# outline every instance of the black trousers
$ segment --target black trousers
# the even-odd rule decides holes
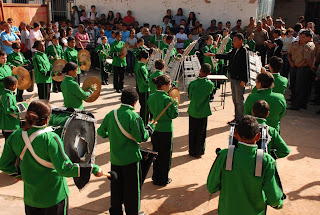
[[[295,96],[296,92],[296,79],[297,67],[290,67],[290,85],[291,97],[294,101],[296,94]]]
[[[122,204],[124,204],[125,208],[126,215],[138,215],[140,208],[140,201],[141,179],[141,170],[139,162],[135,162],[124,166],[120,166],[111,164],[111,171],[115,171],[118,176],[118,180],[111,180],[111,206],[109,210],[110,215],[122,215],[123,213],[122,208]]]
[[[67,198],[63,200],[57,204],[51,207],[45,208],[37,208],[26,205],[25,206],[25,211],[26,215],[68,215],[68,208],[69,204],[68,197]]]
[[[55,92],[61,92],[61,82],[58,82],[53,80],[52,86],[53,84],[52,89],[52,91]]]
[[[122,90],[123,89],[124,79],[124,75],[126,68],[127,67],[121,67],[113,66],[114,76],[113,74],[113,79],[114,89],[118,90]]]
[[[260,53],[261,58],[262,66],[265,66],[266,56],[267,49],[265,45],[258,45],[260,46],[256,46],[256,51]]]
[[[207,117],[203,118],[195,118],[189,115],[189,153],[192,157],[193,156],[203,155],[205,151],[205,143],[207,127]]]
[[[147,125],[149,121],[150,112],[149,108],[147,104],[148,99],[150,95],[150,93],[148,92],[141,93],[140,91],[139,95],[140,111],[140,116],[142,119],[144,123],[144,125]]]
[[[9,137],[14,131],[7,132],[3,130],[2,131],[3,136],[4,134],[5,140],[6,141]]]
[[[17,91],[16,98],[17,102],[22,102],[23,100],[23,90],[21,90],[17,89]]]
[[[152,134],[151,138],[151,141],[153,146],[153,150],[157,152],[158,152],[158,154],[157,158],[154,162],[153,165],[153,173],[152,178],[153,182],[158,184],[163,185],[167,184],[169,172],[171,167],[172,149],[172,132],[161,132],[156,131]]]
[[[100,71],[101,81],[102,83],[106,83],[108,82],[109,74],[106,70],[105,66],[103,61],[100,61]]]
[[[51,87],[51,83],[39,83],[41,84],[37,84],[38,89],[38,93],[39,99],[50,100],[50,93]]]
[[[297,69],[296,78],[296,86],[295,93],[296,95],[294,100],[293,105],[299,108],[304,108],[307,106],[309,99],[311,95],[312,88],[312,84],[314,79],[313,73],[310,69],[309,67],[302,67]]]

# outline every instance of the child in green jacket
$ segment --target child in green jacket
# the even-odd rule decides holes
[[[173,125],[172,120],[178,116],[178,104],[177,99],[173,100],[172,98],[168,96],[168,92],[171,87],[171,80],[169,76],[165,75],[162,75],[158,77],[153,79],[153,83],[157,86],[157,91],[151,95],[148,101],[148,105],[152,114],[154,119],[159,116],[159,115],[168,105],[171,101],[171,105],[159,119],[155,127],[155,131],[152,135],[151,140],[153,147],[154,151],[158,152],[157,158],[153,164],[153,174],[152,178],[154,185],[165,186],[170,183],[172,179],[168,177],[171,165],[172,150],[173,136]]]
[[[254,40],[254,35],[255,37],[254,33],[252,33],[248,36],[248,40],[247,38],[246,43],[249,47],[249,49],[253,52],[255,52],[256,44]]]
[[[71,37],[69,37],[68,40],[68,46],[66,50],[64,51],[63,55],[64,59],[68,62],[73,62],[79,65],[78,59],[77,54],[78,56],[78,52],[75,48],[76,43],[75,38]],[[75,79],[78,84],[80,84],[80,78],[81,70],[82,69],[78,68],[78,73]]]
[[[283,202],[283,193],[280,187],[275,173],[276,169],[275,161],[268,153],[263,153],[262,162],[262,173],[260,177],[255,176],[257,146],[256,142],[260,139],[260,129],[257,121],[254,117],[246,115],[238,123],[235,130],[235,136],[239,141],[237,148],[234,149],[232,166],[231,170],[226,170],[226,160],[229,149],[222,150],[217,153],[217,157],[210,171],[207,181],[207,188],[210,193],[220,192],[218,211],[219,214],[229,215],[238,214],[254,215],[261,214],[266,214],[267,204],[277,209],[282,208]]]
[[[68,62],[65,66],[62,71],[63,74],[65,74],[65,79],[62,81],[61,86],[64,102],[64,106],[67,107],[75,108],[80,109],[84,109],[83,106],[82,101],[85,100],[91,96],[96,86],[91,86],[91,90],[90,88],[87,92],[84,91],[74,79],[77,75],[78,71],[78,66],[76,63],[72,62]]]
[[[108,82],[109,75],[108,70],[111,70],[107,67],[109,67],[109,63],[108,65],[105,61],[109,56],[110,49],[110,45],[106,42],[108,42],[108,40],[106,36],[102,36],[104,37],[101,37],[102,44],[99,44],[94,50],[94,51],[99,53],[100,69],[100,73],[102,85],[106,85],[110,84]]]
[[[8,138],[15,130],[20,128],[19,112],[20,112],[26,109],[26,105],[22,105],[18,106],[16,100],[16,96],[15,98],[14,91],[16,90],[18,82],[16,78],[12,76],[7,76],[3,81],[5,86],[5,90],[2,92],[0,104],[1,128],[6,141]]]
[[[195,157],[200,158],[204,154],[205,150],[205,143],[207,126],[207,122],[208,116],[212,114],[211,111],[209,101],[210,103],[210,95],[214,89],[214,85],[211,81],[206,78],[210,73],[211,69],[211,65],[206,63],[202,65],[198,78],[190,83],[188,90],[189,99],[191,100],[188,110],[189,116],[189,155]]]
[[[156,85],[152,82],[153,79],[159,76],[163,75],[164,65],[164,61],[161,59],[159,59],[155,61],[155,65],[156,71],[149,76],[149,81],[150,95],[154,93],[157,89]]]
[[[12,71],[10,67],[7,63],[7,55],[5,51],[1,50],[0,51],[0,93],[1,95],[5,88],[3,82],[4,78],[8,76],[12,76]]]

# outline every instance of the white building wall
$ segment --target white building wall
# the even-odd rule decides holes
[[[126,11],[130,9],[133,13],[133,15],[140,24],[141,25],[146,22],[150,24],[160,24],[164,15],[165,15],[167,9],[172,9],[172,15],[176,14],[177,9],[181,7],[184,12],[184,14],[187,18],[190,11],[195,12],[197,18],[203,25],[206,29],[210,24],[210,20],[215,19],[224,23],[229,20],[232,24],[232,28],[236,23],[236,19],[242,19],[243,26],[248,24],[250,16],[257,17],[257,5],[259,0],[89,0],[75,0],[74,5],[81,6],[85,6],[87,13],[90,9],[91,5],[95,5],[99,14],[103,13],[107,14],[110,9],[115,13],[120,12],[123,18],[126,15]]]

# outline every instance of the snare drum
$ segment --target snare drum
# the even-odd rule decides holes
[[[142,160],[140,161],[141,167],[141,169],[142,175],[141,183],[142,185],[147,176],[149,170],[153,161],[155,161],[158,154],[159,153],[146,148],[140,148],[140,149],[142,156]]]

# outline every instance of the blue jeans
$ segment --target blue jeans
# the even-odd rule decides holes
[[[135,59],[134,55],[132,51],[128,51],[128,53],[126,57],[127,65],[126,72],[129,73],[134,73]]]
[[[239,80],[231,79],[231,86],[232,94],[232,98],[235,108],[235,119],[239,119],[243,116],[244,106],[244,96],[245,88],[241,86],[241,81]]]

